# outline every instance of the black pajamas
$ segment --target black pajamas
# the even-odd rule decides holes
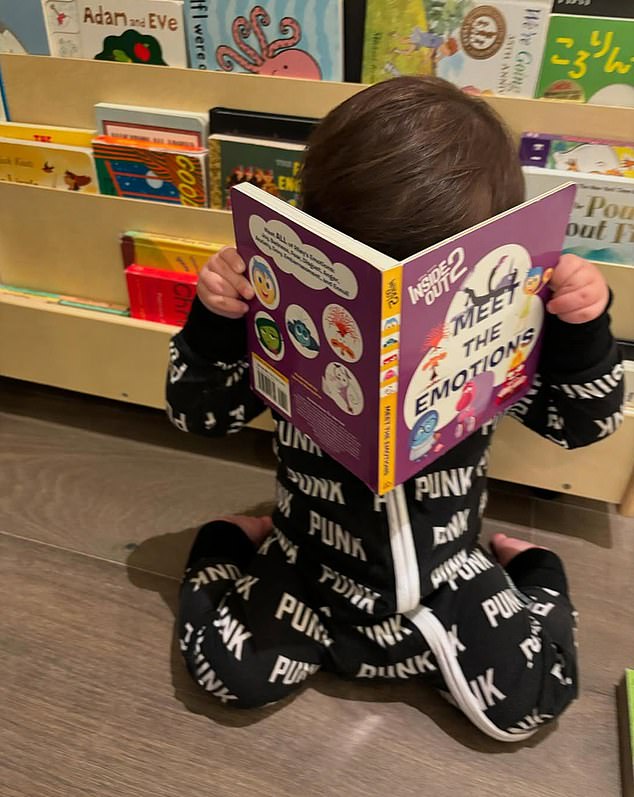
[[[502,741],[522,740],[563,711],[577,694],[578,682],[574,636],[575,618],[561,561],[553,552],[535,548],[516,556],[505,570],[477,542],[486,499],[488,450],[495,423],[483,427],[413,478],[381,499],[284,419],[276,415],[275,448],[279,461],[274,531],[258,551],[238,527],[221,520],[202,527],[191,551],[181,589],[178,633],[188,670],[201,686],[225,703],[248,708],[283,699],[320,668],[354,678],[425,679],[443,691],[482,732]],[[612,432],[621,421],[622,369],[606,315],[587,324],[572,326],[548,317],[544,352],[533,388],[510,412],[525,424],[566,448],[585,445]],[[210,314],[196,301],[184,330],[173,339],[167,392],[169,417],[180,429],[212,436],[235,432],[264,408],[249,388],[244,319],[232,322]]]

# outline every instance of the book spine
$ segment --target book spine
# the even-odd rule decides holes
[[[622,787],[623,797],[634,797],[634,670],[626,670],[624,677],[617,686],[617,700],[619,731]]]
[[[222,146],[221,141],[210,136],[209,141],[209,184],[210,206],[213,209],[219,210],[223,209],[222,170]]]
[[[402,279],[402,266],[399,265],[382,273],[381,328],[379,360],[379,392],[378,457],[378,493],[383,494],[394,488],[396,481],[397,428],[400,338]]]

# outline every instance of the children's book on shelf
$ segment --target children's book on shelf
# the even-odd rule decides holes
[[[243,183],[251,183],[272,195],[280,198],[294,205],[298,205],[301,189],[300,174],[305,145],[291,142],[269,141],[250,138],[220,135],[212,135],[209,140],[210,186],[211,208],[228,210],[232,207],[230,189],[235,185]]]
[[[5,181],[87,193],[99,193],[92,150],[85,148],[6,138],[0,138],[0,180]]]
[[[380,495],[405,481],[518,400],[530,389],[538,360],[548,283],[559,257],[575,189],[570,183],[399,262],[358,242],[248,183],[234,187],[232,203],[237,248],[246,263],[256,296],[247,313],[252,387],[261,398]]]
[[[145,142],[98,135],[92,143],[101,193],[114,196],[198,207],[206,207],[208,203],[207,190],[207,149],[173,146],[169,148]]]
[[[305,143],[319,122],[320,119],[265,112],[259,112],[242,109],[215,107],[210,110],[210,134],[222,134],[236,136],[246,136],[262,139],[282,140],[288,142]]]
[[[209,133],[209,120],[207,115],[166,109],[121,105],[106,103],[98,103],[95,107],[96,122],[99,135],[147,141],[154,144],[170,146],[174,145],[205,148]]]
[[[550,20],[541,71],[535,97],[577,101],[610,106],[634,106],[634,18],[621,19],[563,14],[553,14]]]
[[[605,175],[587,174],[529,166],[523,167],[527,197],[534,197],[572,180],[577,186],[576,197],[566,230],[564,251],[590,260],[634,266],[634,182],[631,178]]]
[[[90,149],[96,132],[88,129],[45,125],[38,125],[15,122],[0,123],[0,138],[15,139],[34,142],[79,147]]]
[[[210,257],[222,249],[225,244],[196,241],[147,232],[128,231],[121,236],[122,255],[125,267],[135,264],[152,268],[171,271],[198,274]]]
[[[343,35],[343,13],[342,0],[264,0],[260,3],[249,0],[227,0],[221,3],[200,2],[196,0],[186,5],[186,19],[191,67],[202,69],[290,77],[339,81],[344,78]]]
[[[624,797],[634,797],[634,669],[626,669],[623,677],[617,687],[617,707],[618,711],[621,767],[622,789]]]
[[[127,316],[129,312],[126,306],[115,303],[103,302],[86,298],[31,289],[4,284],[0,284],[0,294],[29,299],[36,299],[45,303],[85,310],[108,313],[112,315]]]
[[[0,0],[0,53],[10,53],[40,55],[49,55],[50,53],[42,5],[42,0]]]
[[[344,0],[344,81],[357,83],[361,81],[364,40],[363,34],[367,8],[367,0]]]
[[[600,17],[611,17],[615,18],[624,17],[634,18],[634,4],[629,0],[553,0],[552,12],[556,14],[571,14]]]
[[[364,55],[363,81],[373,82],[405,74],[435,74],[473,93],[509,95],[532,97],[536,87],[547,27],[551,0],[494,0],[485,4],[467,0],[368,0]]]
[[[89,2],[82,0],[43,0],[51,53],[61,57],[75,57],[122,62],[186,67],[188,65],[183,10],[183,0],[119,0],[115,3]]]
[[[634,144],[622,141],[586,138],[553,134],[533,133],[523,133],[520,145],[520,160],[522,165],[596,174],[602,174],[634,178]]]
[[[133,318],[181,326],[185,323],[196,292],[197,274],[181,273],[150,268],[134,264],[126,268],[125,272],[130,302],[130,313]]]
[[[2,76],[1,69],[0,72],[0,121],[7,121],[10,117],[8,109],[8,105],[5,92]]]

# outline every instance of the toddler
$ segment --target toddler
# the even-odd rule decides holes
[[[182,584],[178,624],[182,653],[193,679],[224,703],[245,707],[261,706],[288,696],[319,668],[358,679],[423,679],[437,687],[483,732],[500,741],[520,741],[560,714],[577,694],[575,616],[562,563],[555,553],[498,533],[488,552],[478,542],[485,505],[488,454],[495,422],[466,435],[457,446],[383,498],[376,495],[283,418],[276,414],[277,502],[272,518],[231,517],[205,524],[193,544]],[[435,78],[399,78],[364,89],[329,113],[311,137],[303,171],[303,208],[311,215],[399,260],[524,201],[524,184],[514,143],[500,119],[485,102]],[[609,288],[594,265],[567,254],[553,272],[540,368],[529,393],[509,411],[522,423],[565,449],[587,445],[607,435],[621,420],[622,368],[608,322]],[[249,389],[245,313],[254,291],[245,277],[245,265],[235,250],[228,247],[210,259],[201,273],[197,296],[184,329],[173,338],[167,386],[168,415],[181,430],[211,436],[237,432],[266,407]]]

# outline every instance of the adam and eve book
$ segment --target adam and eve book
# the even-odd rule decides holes
[[[232,208],[237,246],[256,294],[247,315],[251,385],[254,391],[270,406],[380,495],[402,483],[529,392],[537,366],[549,279],[559,259],[576,188],[568,183],[399,262],[353,239],[248,183],[232,188]]]

